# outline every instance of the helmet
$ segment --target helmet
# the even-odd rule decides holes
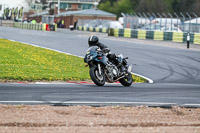
[[[98,37],[96,36],[90,36],[88,40],[89,47],[90,46],[96,46],[99,41]]]

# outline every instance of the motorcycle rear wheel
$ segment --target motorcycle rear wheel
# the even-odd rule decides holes
[[[131,73],[128,73],[128,75],[118,81],[122,84],[122,85],[127,87],[132,85],[133,80],[132,75]]]
[[[105,76],[106,75],[102,74],[100,76],[99,71],[97,67],[94,67],[90,68],[90,72],[89,70],[90,76],[91,78],[94,83],[98,86],[103,86],[105,83]]]

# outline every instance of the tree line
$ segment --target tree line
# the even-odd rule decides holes
[[[195,13],[199,16],[200,16],[200,0],[101,0],[101,1],[98,8],[102,10],[110,12],[116,14],[118,18],[119,17],[121,16],[121,13],[130,14],[134,14],[135,12],[148,13],[146,12],[155,13],[169,13],[173,14],[174,12],[178,13],[182,12],[184,14],[187,12],[191,14],[194,12]]]

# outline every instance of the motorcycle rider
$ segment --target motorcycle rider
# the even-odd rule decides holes
[[[117,61],[117,56],[114,54],[110,53],[110,49],[105,45],[104,44],[99,42],[99,40],[97,36],[90,36],[88,39],[88,41],[89,47],[94,46],[96,46],[100,48],[103,52],[107,54],[107,56],[110,60],[114,61],[114,62],[118,69],[119,67],[122,73],[123,71],[124,73],[125,69],[121,63],[120,63],[118,59]]]

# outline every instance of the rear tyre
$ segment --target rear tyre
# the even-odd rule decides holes
[[[127,87],[132,85],[133,80],[132,75],[131,73],[128,73],[128,75],[118,81],[122,84],[122,85]]]
[[[102,73],[100,76],[99,71],[97,67],[94,67],[90,68],[90,72],[89,70],[90,76],[91,78],[94,83],[98,86],[103,86],[105,83],[105,75]]]

